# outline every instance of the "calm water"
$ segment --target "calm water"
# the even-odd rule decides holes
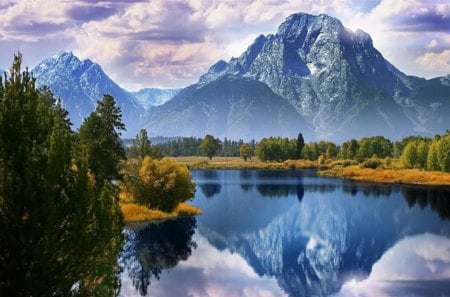
[[[128,238],[120,259],[122,288],[120,296],[450,296],[450,189],[434,189],[410,186],[394,186],[353,182],[315,176],[314,171],[196,170],[192,173],[197,183],[197,192],[193,203],[203,209],[204,214],[195,218],[185,218],[144,226],[135,226],[125,231]]]

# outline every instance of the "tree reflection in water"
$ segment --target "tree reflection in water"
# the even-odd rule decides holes
[[[204,183],[206,184],[202,184],[199,186],[202,192],[206,198],[211,198],[215,195],[220,193],[221,187],[221,185],[220,184],[210,183]]]
[[[450,220],[450,208],[449,189],[447,188],[416,187],[406,187],[406,186],[402,189],[402,193],[410,208],[418,204],[422,209],[429,205],[431,209],[439,215],[441,219]]]
[[[143,296],[147,295],[152,276],[158,280],[163,270],[174,267],[182,260],[187,260],[191,253],[197,246],[192,239],[196,226],[196,222],[195,218],[187,217],[174,220],[168,220],[161,222],[148,224],[145,228],[136,231],[126,230],[127,241],[124,246],[121,257],[119,261],[122,269],[126,271],[137,291]]]

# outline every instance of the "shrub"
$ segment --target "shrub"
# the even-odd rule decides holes
[[[359,166],[362,168],[368,168],[375,169],[381,167],[382,163],[379,159],[375,158],[371,158],[366,160]]]
[[[353,165],[357,165],[358,163],[357,161],[351,160],[346,160],[342,161],[342,166],[345,167],[351,166]]]
[[[131,193],[135,202],[149,207],[167,212],[171,212],[177,207],[179,203],[186,201],[194,197],[195,189],[195,184],[192,180],[190,172],[185,164],[177,162],[170,158],[164,158],[161,160],[154,160],[149,157],[145,157],[140,166],[129,166],[125,173],[125,187],[127,191]],[[135,168],[139,168],[137,173]]]

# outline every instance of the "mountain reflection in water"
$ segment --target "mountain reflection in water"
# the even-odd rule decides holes
[[[132,248],[136,256],[130,257],[124,266],[130,277],[122,277],[122,295],[126,289],[132,294],[130,280],[142,295],[146,293],[136,281],[148,285],[148,296],[213,296],[413,296],[438,296],[450,294],[450,289],[446,282],[449,277],[450,265],[450,230],[448,198],[450,194],[450,189],[364,183],[316,176],[313,170],[290,171],[246,170],[194,170],[193,174],[199,189],[193,203],[203,209],[203,215],[197,217],[189,232],[181,231],[182,236],[190,252],[184,253],[176,249]],[[144,236],[147,245],[164,246],[157,242],[176,236],[168,231],[152,231]],[[150,253],[139,251],[148,249],[155,251],[151,257],[143,257]],[[165,257],[176,257],[179,261],[164,261]],[[158,274],[153,273],[155,264],[159,267]],[[179,252],[180,256],[164,254]],[[138,263],[139,269],[129,269]],[[169,220],[159,224],[169,224]],[[155,277],[151,284],[152,273]]]

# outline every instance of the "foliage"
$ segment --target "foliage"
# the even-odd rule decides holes
[[[450,133],[448,133],[438,140],[438,159],[440,170],[446,172],[450,172]]]
[[[363,138],[358,142],[358,150],[355,157],[360,160],[373,157],[383,158],[387,157],[391,157],[393,152],[393,144],[390,140],[385,138],[381,136],[377,136],[373,137],[369,137]]]
[[[276,161],[281,162],[290,159],[295,159],[296,153],[297,143],[295,139],[291,139],[278,137],[271,137],[267,138],[263,138],[256,146],[256,156],[262,161]]]
[[[301,158],[301,154],[303,149],[305,145],[304,137],[303,137],[302,133],[299,133],[297,137],[296,150],[296,158],[299,159]]]
[[[328,170],[319,172],[320,175],[337,176],[357,180],[369,181],[387,183],[401,183],[412,184],[435,185],[450,185],[450,174],[442,172],[433,172],[421,171],[417,169],[380,169],[362,168],[359,166],[350,166],[345,168],[339,167],[335,167]]]
[[[359,149],[359,144],[357,140],[356,139],[352,139],[348,141],[343,143],[340,149],[339,156],[340,159],[356,159],[357,154]]]
[[[304,159],[313,160],[318,160],[319,156],[321,155],[326,159],[334,158],[337,156],[338,152],[338,147],[334,143],[326,141],[322,141],[318,142],[313,142],[306,144],[303,148],[302,152],[302,156]]]
[[[407,138],[410,140],[406,144],[401,155],[401,161],[406,168],[416,168],[440,171],[450,172],[450,134],[448,133],[445,135],[435,137],[433,140],[420,138]]]
[[[405,147],[401,156],[401,160],[405,167],[408,168],[414,168],[416,164],[417,166],[418,161],[417,146],[415,142],[409,142]]]
[[[438,171],[440,170],[439,157],[439,141],[433,141],[430,146],[429,149],[429,151],[427,157],[427,169],[429,170]]]
[[[220,150],[221,144],[220,140],[217,138],[215,138],[211,135],[206,135],[202,142],[201,141],[200,147],[201,151],[211,160],[214,155],[216,155],[219,150]]]
[[[245,160],[243,161],[247,161],[247,159],[251,159],[253,155],[253,150],[250,144],[242,144],[240,147],[240,156]]]
[[[125,152],[120,139],[120,131],[126,129],[121,120],[121,113],[120,108],[116,106],[113,96],[105,94],[101,102],[99,100],[96,110],[87,117],[81,126],[77,135],[78,141],[80,146],[80,150],[85,151],[87,155],[88,167],[92,173],[94,173],[95,180],[98,185],[103,185],[104,181],[109,182],[121,179],[119,163],[125,159]]]
[[[162,158],[161,148],[152,145],[147,132],[145,129],[141,129],[138,135],[133,140],[132,146],[127,149],[127,156],[130,158],[138,158],[142,159],[147,156],[158,159]]]
[[[153,145],[160,150],[162,156],[178,157],[183,156],[198,156],[203,155],[201,151],[200,146],[203,140],[202,138],[188,137],[182,137],[157,144]],[[243,140],[232,140],[224,138],[221,144],[220,150],[216,154],[217,156],[232,157],[240,157],[240,148],[242,144],[244,144]],[[254,152],[255,149],[255,140],[253,140],[248,143]]]
[[[369,158],[361,163],[360,167],[363,168],[368,168],[375,169],[381,167],[383,163],[382,162],[380,159],[376,158]]]
[[[202,212],[200,209],[192,205],[185,203],[180,203],[173,211],[169,213],[153,209],[149,209],[148,207],[138,204],[134,203],[121,202],[120,206],[125,222],[132,222],[154,220],[159,220],[163,219],[176,218],[182,216],[192,216],[201,214]]]
[[[283,162],[263,162],[259,160],[255,159],[246,162],[242,158],[236,157],[216,157],[211,161],[207,161],[205,157],[178,157],[174,160],[185,163],[189,168],[204,169],[296,169],[317,168],[317,162],[308,160],[287,160]]]
[[[167,212],[173,211],[179,203],[186,201],[194,197],[195,189],[195,184],[192,180],[191,175],[186,165],[175,161],[170,158],[164,158],[161,160],[154,160],[149,157],[145,157],[142,161],[135,163],[130,162],[126,164],[125,169],[124,188],[130,193],[133,198],[134,202],[144,205],[150,208],[157,209]]]
[[[123,239],[121,235],[122,221],[118,207],[117,192],[113,186],[107,183],[100,187],[94,181],[91,175],[97,175],[95,171],[88,172],[87,156],[74,141],[67,115],[48,89],[36,90],[34,79],[28,71],[21,72],[21,54],[14,57],[9,78],[0,79],[0,254],[0,296],[110,296],[116,294],[119,286],[117,276],[119,272],[116,260]],[[78,289],[71,290],[76,283]]]

